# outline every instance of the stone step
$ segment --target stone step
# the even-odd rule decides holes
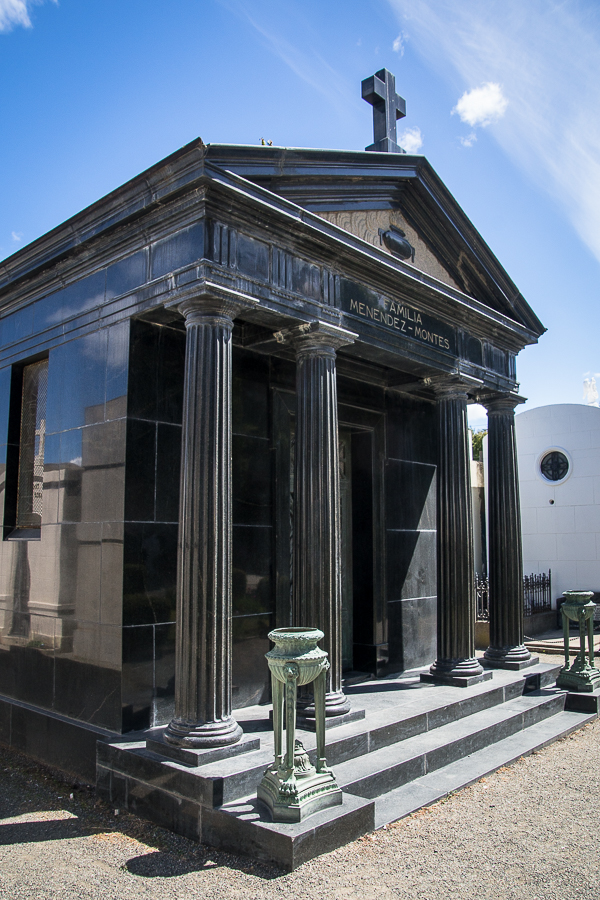
[[[466,756],[377,797],[375,803],[375,827],[380,828],[431,804],[497,770],[570,733],[595,718],[596,714],[584,714],[577,712],[561,712],[528,727],[522,731]]]
[[[490,745],[564,710],[565,694],[555,689],[543,689],[542,691],[520,697],[498,706],[482,710],[464,718],[446,724],[335,767],[335,775],[342,790],[371,799]]]
[[[540,664],[520,673],[496,672],[493,680],[468,688],[426,685],[419,682],[419,673],[399,680],[383,681],[374,685],[380,696],[379,707],[362,720],[336,728],[327,735],[327,761],[336,770],[342,763],[360,758],[415,736],[426,733],[522,696],[524,691],[555,680],[559,666]],[[105,777],[105,769],[146,784],[159,785],[182,799],[191,799],[205,806],[216,808],[253,793],[273,757],[273,737],[268,725],[268,707],[254,709],[253,714],[264,717],[265,731],[257,732],[261,739],[261,749],[196,767],[163,757],[147,748],[145,742],[128,739],[98,746],[98,778]],[[298,734],[314,763],[316,739],[314,733],[299,730]],[[361,700],[358,689],[351,699],[357,706]],[[372,691],[375,687],[371,681],[366,687]]]

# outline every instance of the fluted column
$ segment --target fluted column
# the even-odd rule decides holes
[[[327,678],[326,701],[326,716],[342,715],[349,711],[350,704],[342,689],[341,580],[341,545],[336,354],[338,348],[353,341],[357,335],[340,328],[319,323],[312,323],[292,330],[289,334],[296,351],[297,369],[297,402],[295,456],[293,594],[293,622],[294,626],[317,627],[325,633],[324,648],[329,653],[330,667]]]
[[[463,686],[482,680],[484,671],[475,657],[475,628],[476,606],[475,602],[470,473],[470,459],[467,420],[467,391],[463,385],[444,384],[436,388],[438,413],[439,445],[437,476],[437,658],[425,680],[435,680]]]
[[[484,655],[490,666],[518,669],[531,663],[531,654],[524,645],[523,610],[524,606],[521,525],[514,409],[523,399],[516,395],[505,394],[482,400],[488,411],[488,511],[489,585],[489,611],[490,645]]]
[[[184,395],[177,584],[177,619],[175,675],[175,715],[165,732],[165,740],[176,745],[202,748],[223,746],[237,742],[243,731],[231,714],[231,337],[234,318],[244,303],[205,295],[184,300],[179,307],[187,326]]]

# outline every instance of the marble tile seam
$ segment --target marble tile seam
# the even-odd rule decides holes
[[[397,761],[405,761],[417,755],[426,754],[467,739],[482,732],[492,729],[515,727],[520,731],[524,726],[523,715],[534,708],[553,716],[557,700],[553,697],[538,698],[526,707],[514,706],[515,701],[509,701],[501,706],[482,710],[464,718],[447,723],[429,731],[421,733],[373,751],[359,760],[364,773],[377,771],[389,754],[390,748],[394,748]],[[352,767],[358,760],[351,760],[336,767],[336,774],[342,786],[345,782],[346,772],[350,772]]]
[[[518,759],[571,733],[595,718],[594,714],[577,714],[577,719],[571,719],[568,713],[563,713],[533,725],[521,732],[473,753],[376,798],[376,829],[400,819],[425,806],[430,805],[456,791],[473,784],[502,766],[509,765]]]

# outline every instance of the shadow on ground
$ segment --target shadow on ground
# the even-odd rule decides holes
[[[210,848],[202,848],[195,854],[182,858],[172,853],[159,851],[134,857],[129,860],[123,865],[123,869],[134,875],[145,878],[168,877],[175,877],[207,870],[225,867],[252,874],[265,880],[273,880],[287,874],[283,869],[266,865],[250,859],[244,860],[228,855],[215,852],[211,852]]]

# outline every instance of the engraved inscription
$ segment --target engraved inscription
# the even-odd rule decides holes
[[[360,299],[360,292],[357,297],[349,295],[342,302],[347,312],[382,325],[405,336],[438,348],[442,350],[454,352],[454,336],[451,329],[443,323],[435,320],[411,306],[384,298],[378,298],[378,304],[369,301],[372,297]]]

